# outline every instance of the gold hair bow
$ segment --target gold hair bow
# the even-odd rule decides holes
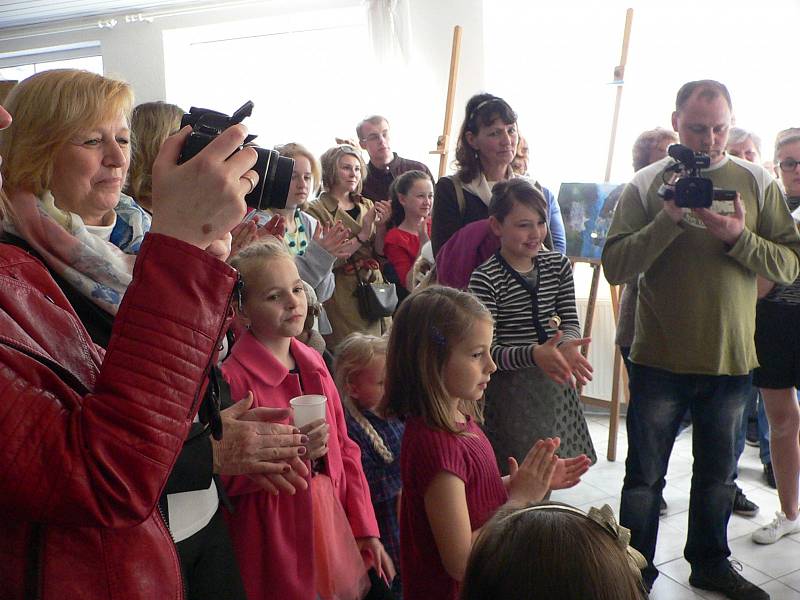
[[[619,547],[626,552],[628,561],[631,567],[636,570],[637,574],[646,567],[647,562],[644,556],[637,550],[630,546],[631,534],[629,529],[620,525],[616,520],[613,510],[607,503],[600,508],[593,507],[586,513],[589,519],[593,520],[611,533],[616,540]]]

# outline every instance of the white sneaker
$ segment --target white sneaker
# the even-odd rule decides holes
[[[800,531],[800,519],[790,520],[786,517],[785,513],[778,511],[774,520],[769,524],[753,532],[752,539],[755,543],[762,544],[772,544],[776,542],[784,536]]]

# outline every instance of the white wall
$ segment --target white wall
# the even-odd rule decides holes
[[[152,13],[154,17],[152,22],[124,23],[124,15],[114,15],[119,22],[113,29],[99,28],[52,35],[39,35],[13,40],[6,39],[7,33],[0,29],[0,53],[19,51],[43,47],[50,47],[95,40],[100,41],[106,74],[117,76],[129,81],[134,87],[138,103],[165,99],[166,91],[162,34],[166,30],[200,26],[233,21],[239,21],[279,14],[322,8],[359,5],[361,0],[277,0],[247,7],[236,7],[189,14],[172,14],[167,11],[160,13],[153,11],[142,13],[146,16]],[[71,24],[60,23],[31,29],[33,33]]]
[[[483,0],[410,0],[412,17],[412,34],[414,38],[414,54],[412,60],[412,68],[419,72],[425,88],[424,93],[420,94],[410,110],[399,116],[399,125],[408,130],[430,132],[424,137],[413,135],[398,137],[399,133],[394,133],[396,147],[406,154],[427,162],[433,173],[437,172],[439,160],[437,156],[426,154],[435,149],[438,137],[442,133],[454,26],[459,25],[463,28],[458,78],[452,119],[450,159],[454,157],[455,141],[464,113],[464,108],[469,97],[485,89],[484,52]],[[452,170],[448,163],[448,172]]]
[[[393,90],[391,73],[385,73],[386,96],[402,94],[402,110],[395,109],[396,103],[383,107],[373,100],[359,108],[359,114],[387,113],[392,123],[394,148],[403,154],[427,162],[435,172],[438,167],[438,157],[429,154],[442,131],[453,27],[456,23],[463,27],[459,80],[454,107],[452,141],[456,136],[467,98],[484,87],[483,0],[409,0],[412,24],[412,54],[408,63],[415,80],[404,85],[402,90]],[[279,0],[245,8],[230,8],[199,13],[157,17],[151,22],[125,23],[123,15],[116,15],[118,23],[114,29],[99,29],[8,39],[9,31],[0,30],[0,54],[99,40],[106,74],[123,78],[133,84],[137,102],[168,99],[165,70],[163,32],[171,30],[261,18],[293,12],[362,5],[361,0]],[[358,102],[358,84],[354,88],[354,102]],[[371,80],[366,77],[362,85],[371,85]],[[254,68],[263,67],[254,60]],[[56,28],[52,25],[38,30]],[[197,65],[199,77],[202,65]]]

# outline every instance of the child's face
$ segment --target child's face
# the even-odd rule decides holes
[[[454,346],[444,366],[443,377],[445,388],[450,396],[454,399],[473,401],[481,398],[488,384],[491,375],[497,368],[490,355],[490,350],[493,333],[493,325],[490,321],[483,319],[476,319],[464,338]]]
[[[547,227],[545,219],[537,210],[530,208],[518,202],[514,202],[513,208],[501,223],[493,217],[490,218],[490,224],[493,231],[500,239],[502,251],[506,254],[519,259],[528,258],[533,259],[538,253],[547,236]]]
[[[245,297],[242,307],[242,316],[244,321],[258,339],[291,338],[302,332],[307,312],[307,302],[303,285],[293,260],[286,258],[261,259],[257,265],[250,265],[246,272],[245,289]]]
[[[420,220],[429,216],[432,206],[434,196],[432,182],[428,179],[417,179],[412,185],[407,194],[398,194],[398,199],[405,212],[406,216],[414,220]]]
[[[286,208],[293,208],[307,201],[313,185],[313,180],[311,164],[308,158],[302,155],[298,155],[294,157],[294,165],[286,204]]]
[[[386,360],[385,354],[375,354],[366,366],[351,376],[349,383],[349,390],[348,394],[358,406],[359,408],[374,411],[382,405],[384,397],[384,383]]]

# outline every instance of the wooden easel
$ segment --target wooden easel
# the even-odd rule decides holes
[[[443,134],[438,138],[436,150],[430,151],[430,154],[438,154],[440,158],[438,173],[439,178],[443,177],[446,173],[448,153],[449,153],[449,139],[451,130],[453,106],[458,73],[458,67],[460,55],[461,39],[462,30],[461,26],[455,25],[453,32],[453,38],[451,52],[451,58],[443,130]]]
[[[627,58],[633,14],[633,9],[629,8],[626,12],[626,20],[624,29],[620,64],[615,67],[613,83],[617,88],[604,182],[609,182],[615,145],[624,79],[624,72]],[[617,443],[620,407],[620,380],[622,359],[617,345],[612,343],[614,350],[612,389],[610,403],[609,430],[607,454],[607,460],[616,461]],[[602,268],[599,260],[593,259],[573,259],[573,262],[586,262],[590,264],[592,269],[592,277],[583,332],[583,337],[590,337],[591,335],[598,290]],[[611,286],[611,296],[614,319],[616,323],[618,317],[619,291],[617,286]],[[579,392],[583,403],[606,406],[609,402],[601,399],[585,396],[579,387]],[[583,347],[581,351],[586,356],[589,348]]]

